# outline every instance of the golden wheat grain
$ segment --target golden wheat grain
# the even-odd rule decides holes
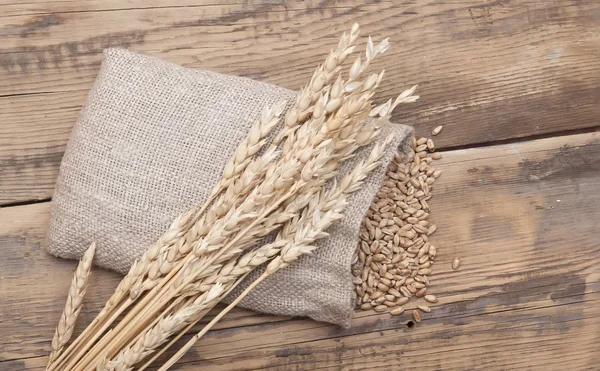
[[[437,226],[428,222],[430,208],[427,202],[431,197],[433,182],[442,174],[432,166],[433,156],[425,153],[435,150],[435,143],[429,138],[412,138],[411,146],[415,152],[406,157],[399,153],[389,169],[388,176],[372,204],[364,220],[364,229],[361,235],[361,244],[352,271],[356,279],[355,284],[357,296],[356,306],[364,310],[370,309],[384,303],[389,306],[402,306],[413,297],[437,300],[431,295],[427,295],[428,277],[432,272],[430,268],[437,253],[436,248],[429,241],[429,236],[436,231]],[[387,114],[386,110],[393,107],[393,102],[390,100],[384,104],[371,110],[371,115]],[[420,151],[426,154],[421,158]],[[398,103],[404,101],[397,98]],[[380,297],[385,296],[385,300]]]

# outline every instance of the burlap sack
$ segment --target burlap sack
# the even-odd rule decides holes
[[[153,58],[118,49],[110,49],[105,52],[101,70],[71,135],[62,163],[54,194],[50,226],[45,245],[49,252],[59,257],[78,259],[92,240],[97,241],[96,264],[123,273],[127,271],[132,263],[168,226],[175,217],[192,206],[203,202],[214,184],[220,179],[223,167],[264,105],[275,103],[283,98],[291,102],[295,96],[293,91],[243,78],[185,68]],[[244,307],[272,314],[310,317],[348,327],[353,310],[354,296],[350,273],[350,265],[357,243],[360,223],[374,195],[378,190],[388,163],[411,131],[407,126],[387,125],[384,135],[395,138],[385,154],[385,164],[372,175],[363,189],[353,197],[344,220],[331,229],[331,236],[320,243],[321,248],[312,256],[306,257],[261,284],[241,303]],[[363,151],[345,165],[346,169],[365,155]]]

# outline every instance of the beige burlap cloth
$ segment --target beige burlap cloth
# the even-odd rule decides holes
[[[185,68],[150,57],[118,49],[110,49],[105,52],[100,72],[71,135],[61,166],[54,194],[50,226],[45,245],[49,252],[62,258],[78,259],[93,239],[98,243],[95,264],[124,274],[136,258],[159,237],[177,215],[204,201],[213,186],[220,178],[225,164],[263,107],[285,99],[292,102],[295,96],[293,91],[245,78],[227,76],[207,71]],[[388,164],[411,132],[411,127],[388,124],[383,135],[394,137],[384,157],[385,164],[370,176],[363,189],[352,197],[345,219],[330,229],[331,236],[319,242],[320,247],[314,255],[304,257],[298,262],[274,275],[257,287],[242,303],[243,307],[278,315],[303,316],[348,327],[353,313],[354,293],[351,281],[350,265],[357,245],[361,221],[381,183]],[[366,155],[367,147],[343,167],[347,169]]]

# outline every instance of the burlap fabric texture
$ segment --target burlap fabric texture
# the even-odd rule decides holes
[[[284,98],[292,103],[296,92],[249,79],[224,75],[202,70],[184,68],[158,59],[119,49],[107,49],[100,72],[71,135],[61,166],[54,194],[50,225],[45,245],[49,252],[63,258],[78,259],[93,239],[97,242],[95,264],[124,274],[136,258],[159,237],[177,215],[204,201],[213,186],[220,178],[225,164],[265,105],[272,105]],[[319,242],[320,247],[314,255],[304,257],[296,263],[272,276],[251,292],[241,305],[246,308],[277,315],[303,316],[348,327],[352,316],[355,296],[351,280],[350,266],[358,241],[358,233],[362,219],[381,184],[388,164],[400,147],[404,146],[411,131],[411,127],[390,124],[385,127],[383,137],[394,137],[384,156],[384,164],[370,176],[363,189],[352,197],[345,219],[330,229],[331,236]],[[344,169],[349,169],[371,149],[367,147],[345,164]],[[244,287],[242,283],[234,295]]]

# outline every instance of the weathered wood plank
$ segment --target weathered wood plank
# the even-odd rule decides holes
[[[362,1],[298,2],[291,5],[260,1],[251,2],[219,1],[207,5],[188,0],[180,6],[165,6],[165,1],[128,3],[127,10],[116,2],[90,1],[52,3],[41,1],[0,4],[0,14],[5,7],[13,8],[12,15],[0,17],[0,70],[0,125],[0,204],[50,198],[60,159],[60,154],[86,94],[97,72],[102,49],[112,46],[126,47],[190,67],[202,67],[226,73],[246,76],[296,89],[306,82],[314,66],[324,58],[340,33],[355,21],[363,25],[365,34],[389,36],[395,45],[373,68],[386,67],[387,79],[378,98],[387,99],[412,83],[420,83],[421,102],[405,108],[394,117],[397,121],[416,125],[418,133],[425,133],[442,123],[448,134],[439,140],[440,148],[598,126],[600,114],[600,21],[600,4],[592,0],[543,2],[522,0],[513,2],[464,0],[447,3],[428,1],[385,1],[366,4]],[[48,145],[25,141],[35,128],[43,128],[55,133],[48,138]],[[57,109],[56,101],[66,102],[68,109]],[[16,121],[26,123],[18,128],[8,124]]]
[[[263,342],[270,334],[260,329],[244,328],[237,331],[251,332],[244,343],[230,342],[226,331],[210,333],[207,339],[229,344],[231,348],[238,346],[244,347],[233,355],[215,354],[213,347],[195,348],[188,354],[195,356],[194,362],[188,356],[177,366],[176,370],[196,370],[200,368],[210,370],[314,370],[331,369],[339,370],[376,369],[380,367],[387,369],[412,369],[416,367],[433,370],[500,370],[521,368],[531,370],[556,369],[557,365],[563,366],[567,365],[574,370],[595,370],[598,362],[597,330],[600,323],[599,315],[593,311],[593,306],[600,304],[600,295],[596,292],[585,295],[592,299],[559,307],[537,307],[519,311],[509,311],[466,317],[427,318],[420,326],[408,327],[400,320],[395,320],[396,329],[367,332],[289,344],[281,344],[263,347]],[[4,362],[5,370],[32,370],[43,369],[45,359],[41,357]],[[382,316],[374,316],[360,323],[367,327],[377,328]],[[554,327],[544,329],[543,324],[553,317]]]
[[[215,370],[226,368],[231,370],[282,369],[318,370],[325,369],[375,369],[380,367],[388,369],[410,369],[414,367],[435,370],[497,370],[517,368],[532,369],[541,369],[559,362],[577,370],[594,369],[597,365],[595,360],[598,347],[594,342],[598,335],[597,331],[600,321],[593,313],[592,306],[600,304],[599,295],[594,293],[596,300],[569,305],[560,310],[562,318],[553,323],[552,329],[540,330],[540,322],[556,316],[557,308],[537,308],[524,311],[510,311],[473,317],[432,319],[412,330],[403,325],[398,329],[348,336],[298,344],[265,348],[236,355],[202,362],[186,363],[178,369],[194,369],[198,367]],[[198,353],[205,357],[206,353],[199,349]]]
[[[12,202],[46,199],[51,197],[60,164],[70,132],[85,98],[74,92],[66,93],[50,93],[27,95],[11,97],[10,101],[0,98],[0,205]]]
[[[584,134],[468,150],[447,151],[437,167],[444,170],[430,203],[438,230],[432,238],[439,250],[430,291],[441,298],[419,326],[407,328],[408,315],[398,318],[367,312],[357,314],[352,329],[346,330],[303,319],[286,320],[239,311],[204,339],[185,357],[182,369],[208,368],[241,370],[263,368],[317,369],[322,368],[367,369],[385,365],[402,370],[416,364],[443,370],[524,368],[535,369],[551,368],[559,359],[577,369],[590,369],[599,362],[597,338],[600,334],[600,244],[597,239],[600,217],[600,133]],[[7,259],[0,261],[0,333],[11,334],[0,339],[0,369],[36,369],[43,366],[54,324],[63,304],[65,292],[75,263],[51,258],[37,247],[47,222],[48,203],[0,209],[0,248]],[[91,287],[90,298],[96,298],[85,309],[84,318],[88,322],[116,283],[116,275],[98,270],[95,282],[102,282]],[[452,271],[450,263],[454,256],[461,256],[463,263],[460,270]]]
[[[25,2],[16,2],[12,0],[0,0],[0,5],[3,9],[2,16],[29,15],[40,15],[57,13],[72,12],[111,11],[134,9],[170,8],[175,7],[190,7],[207,6],[207,2],[202,0],[179,0],[175,3],[171,0],[154,0],[150,1],[138,0],[129,0],[125,2],[121,0],[107,0],[101,1],[95,0],[59,1],[37,0],[32,0]],[[236,2],[227,0],[211,0],[210,5],[232,5]],[[238,3],[243,3],[243,1],[238,1]]]
[[[260,4],[256,2],[252,3],[244,0],[212,0],[208,2],[201,0],[179,0],[175,3],[171,0],[154,0],[150,1],[138,0],[129,0],[126,2],[119,0],[106,0],[102,1],[96,0],[59,1],[33,0],[25,2],[16,3],[11,0],[1,0],[0,5],[6,10],[1,16],[30,15],[41,15],[51,13],[105,11],[114,11],[136,9],[172,8],[177,7],[229,7],[237,5],[242,9],[248,11],[252,11],[254,6]],[[318,0],[312,0],[310,1],[284,3],[273,3],[273,8],[278,8],[289,10],[300,9],[304,9],[308,6],[313,7],[324,5]],[[325,6],[331,7],[344,5],[344,1],[330,1]],[[385,2],[385,0],[379,2]]]

